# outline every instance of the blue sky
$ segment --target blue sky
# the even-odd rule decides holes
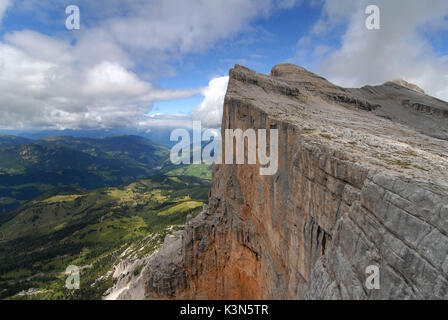
[[[358,86],[381,83],[398,78],[403,78],[420,86],[430,94],[448,100],[448,2],[443,0],[420,1],[416,0],[376,1],[352,0],[187,0],[110,0],[106,1],[72,0],[0,0],[0,129],[45,129],[138,128],[145,130],[158,126],[180,126],[194,119],[202,120],[207,126],[219,127],[228,70],[237,63],[267,74],[274,65],[285,61],[298,64],[324,76],[339,85]],[[67,30],[65,8],[69,5],[79,5],[81,17],[81,30]],[[380,9],[381,30],[367,30],[365,7],[373,3]]]

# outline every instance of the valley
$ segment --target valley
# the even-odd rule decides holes
[[[0,299],[101,299],[106,290],[117,280],[112,277],[114,267],[124,262],[140,259],[152,254],[162,243],[166,235],[181,229],[188,215],[196,216],[207,201],[211,183],[211,166],[203,165],[196,167],[186,165],[174,166],[169,164],[169,149],[138,136],[122,136],[97,139],[62,136],[33,140],[11,136],[0,136]],[[81,290],[68,290],[65,286],[65,270],[70,265],[78,266],[81,271]]]
[[[193,177],[183,176],[178,177],[158,175],[120,187],[100,189],[88,192],[77,188],[62,188],[45,194],[10,213],[10,219],[0,225],[0,232],[2,236],[0,250],[0,298],[70,299],[100,299],[107,288],[111,287],[113,280],[109,272],[114,265],[128,258],[142,258],[152,253],[160,245],[167,234],[181,228],[189,214],[195,216],[202,210],[202,206],[206,203],[209,190],[209,181]],[[71,264],[81,267],[81,289],[72,291],[65,289],[65,268]],[[32,287],[40,293],[30,296],[16,295],[23,290],[27,291]]]
[[[159,172],[168,161],[169,151],[167,147],[156,144],[149,140],[138,136],[121,136],[96,139],[88,138],[77,138],[70,136],[51,137],[38,140],[32,140],[11,136],[0,136],[0,214],[16,208],[20,205],[56,187],[76,186],[90,190],[127,183],[144,178]]]

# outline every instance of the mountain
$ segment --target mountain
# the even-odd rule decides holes
[[[16,136],[6,135],[0,135],[0,147],[10,146],[14,146],[24,144],[28,144],[32,142],[32,140],[30,139],[25,138]]]
[[[278,170],[272,175],[260,175],[260,165],[214,165],[209,203],[202,214],[187,222],[185,228],[166,238],[160,250],[144,262],[137,278],[130,277],[132,266],[115,276],[121,280],[115,284],[111,296],[117,299],[351,299],[448,299],[448,174],[447,103],[426,95],[416,87],[397,82],[359,88],[342,88],[313,73],[292,64],[282,64],[274,67],[269,75],[260,74],[239,65],[232,69],[224,104],[222,128],[278,130]]]
[[[79,138],[84,138],[99,139],[105,137],[128,136],[139,136],[153,141],[157,141],[158,144],[170,147],[176,143],[170,141],[170,133],[177,128],[168,126],[166,127],[155,127],[145,131],[129,128],[99,129],[90,129],[76,130],[72,129],[58,130],[36,130],[32,131],[10,130],[0,130],[0,134],[19,137],[23,137],[24,139],[35,140],[41,140],[49,137],[62,136],[71,136]]]
[[[139,136],[123,136],[105,137],[96,139],[86,138],[77,138],[70,136],[58,136],[45,138],[37,141],[33,144],[49,147],[63,147],[73,149],[90,155],[93,157],[97,157],[105,159],[118,160],[129,166],[139,166],[145,168],[151,168],[160,167],[160,160],[165,159],[168,155],[168,148],[154,143],[150,140]]]
[[[127,136],[109,137],[97,139],[85,138],[76,138],[69,136],[61,136],[32,141],[16,137],[0,137],[0,212],[6,212],[29,200],[30,200],[55,187],[68,186],[77,186],[91,190],[108,186],[115,186],[149,176],[158,172],[169,159],[169,152],[168,148],[158,145],[147,139],[136,136]]]
[[[54,189],[0,217],[0,298],[67,299],[99,299],[114,282],[111,271],[114,266],[125,264],[132,259],[144,259],[158,248],[167,234],[180,229],[190,213],[193,217],[201,211],[209,192],[209,181],[191,177],[180,177],[157,175],[125,185],[89,191],[75,187],[69,187]],[[70,291],[65,288],[64,271],[70,265],[76,265],[82,270],[81,275],[82,286],[81,290]]]

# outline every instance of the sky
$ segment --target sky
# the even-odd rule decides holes
[[[228,72],[236,63],[263,73],[268,73],[275,64],[286,62],[298,64],[342,86],[356,87],[379,84],[400,78],[416,84],[433,96],[448,100],[448,0],[436,0],[222,0],[0,0],[0,130],[43,130],[129,128],[147,131],[160,127],[187,127],[193,119],[202,121],[203,126],[218,128],[221,122],[223,99],[227,88]],[[380,10],[380,30],[366,29],[366,7],[375,4]],[[66,8],[74,4],[80,9],[80,30],[69,30],[66,26]]]

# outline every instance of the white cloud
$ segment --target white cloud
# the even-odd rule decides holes
[[[21,51],[25,54],[30,55],[37,59],[44,61],[50,61],[56,63],[69,63],[73,61],[73,57],[70,51],[70,46],[68,43],[54,39],[50,37],[34,31],[26,30],[5,34],[3,42]]]
[[[94,96],[97,95],[106,95],[112,98],[129,97],[140,96],[148,92],[151,86],[148,83],[140,81],[134,73],[128,71],[120,65],[116,63],[112,63],[107,61],[104,61],[88,71],[86,77],[86,82],[84,87],[84,91],[89,94]]]
[[[289,9],[299,5],[304,1],[301,0],[278,0],[277,3],[280,8]]]
[[[192,123],[193,119],[189,115],[183,114],[169,114],[157,113],[159,114],[154,114],[146,117],[142,119],[137,123],[138,127],[145,128],[150,127],[158,127],[181,128],[192,129]]]
[[[142,0],[114,0],[102,1],[80,0],[76,2],[81,9],[81,30],[74,32],[63,32],[51,37],[35,31],[23,30],[6,34],[0,44],[0,128],[63,128],[145,126],[154,122],[146,116],[154,101],[185,98],[197,93],[196,89],[174,90],[157,88],[152,83],[160,76],[174,73],[170,64],[179,62],[185,54],[205,51],[221,40],[228,39],[245,30],[251,30],[250,24],[254,19],[265,16],[279,8],[290,8],[299,4],[301,0],[216,0],[212,1],[194,0],[189,1],[167,0],[162,1]],[[225,90],[223,80],[214,80],[204,92],[205,100],[194,112],[208,124],[218,125],[221,121],[222,101]],[[24,0],[15,3],[14,9],[32,14],[40,22],[52,25],[51,12],[64,12],[65,5],[73,4],[71,0]],[[10,1],[0,0],[0,18],[4,13]]]
[[[0,25],[7,10],[12,4],[12,0],[0,0]]]
[[[439,31],[447,29],[448,1],[427,0],[429,1],[410,0],[405,2],[382,0],[374,1],[381,11],[381,30],[367,30],[365,23],[366,16],[365,9],[372,2],[364,0],[357,2],[352,1],[326,0],[323,16],[316,25],[314,30],[322,32],[339,24],[348,23],[347,30],[342,38],[342,45],[319,62],[318,71],[335,83],[346,86],[361,86],[367,84],[378,84],[391,80],[402,78],[421,87],[428,93],[448,101],[448,58],[437,54],[432,45],[427,39],[428,34],[435,34]]]
[[[170,114],[158,113],[147,116],[138,122],[138,127],[167,127],[186,128],[191,129],[193,121],[201,121],[202,128],[217,128],[221,126],[224,100],[227,89],[229,78],[228,76],[213,78],[207,87],[203,88],[197,92],[204,96],[203,101],[197,106],[192,109],[190,114],[185,113],[181,114]]]
[[[267,17],[271,12],[281,9],[289,9],[300,4],[303,0],[215,0],[211,1],[197,0],[182,1],[176,0],[114,0],[102,1],[78,0],[77,4],[81,9],[81,28],[78,39],[79,43],[76,49],[81,51],[86,60],[94,60],[95,64],[106,55],[109,61],[116,61],[123,65],[134,62],[156,69],[162,63],[168,63],[174,59],[180,59],[184,54],[200,52],[208,49],[218,42],[232,37],[243,31],[254,31],[250,25],[253,20],[262,17]],[[33,12],[37,16],[45,16],[50,8],[60,8],[72,3],[72,0],[46,0],[40,1],[25,0],[21,7]],[[129,53],[132,57],[131,61],[126,61]],[[96,50],[91,50],[93,44]]]
[[[347,0],[323,0],[322,16],[314,26],[312,30],[312,34],[320,34],[327,31],[331,30],[334,25],[340,24],[346,22],[350,16],[359,5],[359,1]]]
[[[143,81],[134,73],[116,62],[102,61],[92,66],[80,64],[76,55],[71,52],[69,44],[60,40],[56,40],[35,32],[25,31],[10,34],[5,37],[5,42],[0,43],[0,103],[0,127],[7,128],[70,128],[134,126],[151,107],[154,100],[161,100],[183,98],[195,94],[198,90],[174,90],[154,88],[150,83]]]
[[[213,127],[217,127],[221,125],[224,100],[227,89],[229,78],[228,76],[213,79],[209,82],[209,86],[203,90],[204,99],[203,102],[192,110],[194,118],[201,121],[204,126]]]
[[[313,55],[316,57],[322,57],[326,55],[327,53],[331,51],[331,47],[326,45],[319,45],[314,48]]]

